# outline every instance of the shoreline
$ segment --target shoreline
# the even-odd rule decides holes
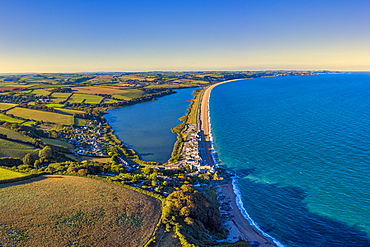
[[[249,217],[242,204],[240,196],[236,193],[237,188],[233,180],[225,184],[219,185],[215,187],[220,205],[221,205],[220,210],[225,219],[223,224],[229,231],[226,241],[231,242],[235,242],[239,240],[244,240],[253,243],[258,243],[258,246],[265,247],[278,246],[282,246],[281,244],[277,243],[269,236],[263,233],[259,227],[254,224],[253,220]],[[214,156],[213,138],[212,133],[210,119],[209,102],[210,94],[213,88],[221,84],[231,82],[237,80],[230,80],[211,85],[205,90],[201,96],[200,115],[199,113],[200,119],[199,128],[202,132],[207,161],[212,166],[218,166]]]

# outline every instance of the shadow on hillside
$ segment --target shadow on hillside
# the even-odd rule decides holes
[[[19,181],[6,183],[0,184],[0,188],[5,188],[7,187],[19,185],[32,183],[38,181],[45,180],[43,179],[59,178],[63,178],[62,176],[58,176],[48,177],[45,175],[40,175],[40,176],[29,178]]]

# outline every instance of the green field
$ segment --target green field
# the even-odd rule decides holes
[[[47,104],[44,106],[56,108],[64,107],[64,104]]]
[[[87,119],[86,121],[86,119],[76,118],[75,119],[75,123],[73,123],[77,126],[81,127],[86,126]]]
[[[83,111],[68,109],[63,108],[60,108],[56,109],[57,111],[63,114],[67,114],[71,115],[76,114],[81,114],[85,113]]]
[[[31,93],[36,95],[37,96],[46,96],[52,94],[50,93],[52,92],[41,89],[35,89],[37,90],[33,90]]]
[[[25,142],[31,142],[32,140],[32,138],[23,135],[18,132],[15,131],[7,128],[3,127],[0,126],[0,133],[3,134],[7,135],[8,138],[15,140],[19,140]]]
[[[0,180],[12,179],[13,178],[22,177],[26,175],[26,174],[21,173],[17,172],[2,168],[0,168]]]
[[[74,147],[75,149],[74,145],[71,144],[65,141],[60,140],[56,139],[46,138],[41,138],[42,141],[47,144],[61,146],[73,149]]]
[[[37,84],[35,85],[34,85],[28,88],[29,89],[36,89],[51,88],[66,87],[72,87],[76,85],[58,84],[60,85],[56,84],[55,85],[43,84]]]
[[[30,153],[36,150],[32,145],[30,145],[14,142],[6,140],[0,138],[0,157],[13,157],[22,158],[28,153]]]
[[[104,99],[104,102],[102,103],[107,103],[108,104],[121,102],[121,101],[113,99]]]
[[[11,108],[17,106],[17,104],[9,103],[0,103],[0,110],[6,110]]]
[[[141,96],[145,95],[145,93],[144,91],[139,89],[134,89],[131,88],[127,89],[123,89],[128,92],[117,94],[112,95],[113,98],[124,100],[129,100],[135,98],[141,97]]]
[[[12,114],[15,116],[21,117],[26,119],[30,119],[38,121],[50,122],[62,125],[71,125],[75,122],[73,116],[69,115],[62,114],[50,112],[21,108],[17,107],[8,111],[8,114]]]
[[[0,121],[4,121],[12,123],[21,123],[25,121],[23,120],[21,120],[10,117],[3,114],[0,114]]]
[[[151,236],[161,216],[161,204],[158,200],[119,186],[88,178],[56,175],[58,176],[42,176],[21,182],[0,185],[0,240],[1,246],[125,246],[129,247],[144,246]]]
[[[51,98],[51,100],[55,103],[57,103],[65,101],[71,94],[72,93],[62,93],[54,92],[56,93],[52,93]]]
[[[73,94],[68,101],[70,103],[78,103],[95,104],[100,104],[101,102],[104,98],[100,96],[95,95],[83,94]]]
[[[27,121],[21,124],[24,126],[31,126],[36,125],[36,122],[34,121]]]

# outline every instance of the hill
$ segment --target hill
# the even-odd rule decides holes
[[[0,217],[1,221],[0,228],[0,246],[7,246],[139,246],[143,246],[151,236],[160,217],[161,211],[161,202],[153,198],[109,183],[87,178],[68,176],[57,176],[42,176],[25,181],[0,185]]]

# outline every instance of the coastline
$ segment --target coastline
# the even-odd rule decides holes
[[[216,186],[216,190],[219,202],[221,206],[220,211],[225,219],[223,224],[229,231],[226,241],[231,242],[235,242],[240,240],[244,240],[263,247],[282,246],[281,244],[275,242],[271,237],[266,234],[264,234],[248,215],[243,207],[240,196],[237,192],[237,187],[234,180],[228,182],[228,183]],[[207,162],[212,166],[218,166],[214,156],[213,140],[210,120],[209,101],[211,90],[215,87],[221,84],[231,82],[236,80],[231,80],[222,82],[212,85],[205,90],[201,96],[200,115],[200,122],[199,126],[203,136],[203,140],[207,159]]]

